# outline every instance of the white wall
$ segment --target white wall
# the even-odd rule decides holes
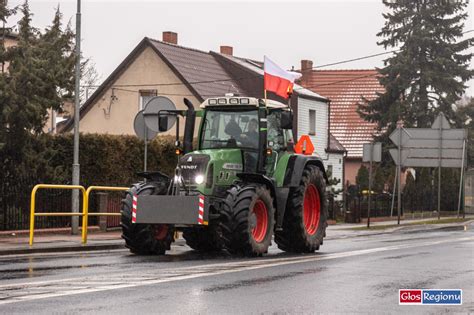
[[[328,107],[327,103],[314,100],[309,100],[304,98],[298,97],[298,111],[297,115],[298,119],[298,139],[295,139],[297,142],[300,136],[309,134],[309,110],[316,110],[316,135],[309,135],[315,148],[315,154],[324,159],[328,158],[326,152],[328,137]]]
[[[329,153],[328,155],[328,159],[323,161],[326,169],[327,170],[329,165],[332,165],[332,177],[334,177],[340,180],[340,183],[339,183],[331,188],[336,190],[340,190],[343,189],[343,171],[344,165],[343,154],[335,153]],[[342,193],[340,193],[336,199],[338,200],[342,200]]]

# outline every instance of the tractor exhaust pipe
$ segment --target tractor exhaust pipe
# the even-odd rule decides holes
[[[184,103],[187,108],[186,119],[184,133],[184,139],[183,150],[185,154],[189,152],[193,151],[193,141],[195,125],[196,114],[194,108],[194,106],[191,101],[186,98],[184,98]]]

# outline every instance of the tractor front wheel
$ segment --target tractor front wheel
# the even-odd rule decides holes
[[[122,200],[121,216],[122,238],[126,241],[126,246],[133,253],[140,255],[151,255],[156,254],[161,255],[165,254],[165,251],[170,249],[170,245],[174,240],[174,228],[172,225],[160,224],[140,224],[132,223],[132,213],[133,197],[143,195],[165,195],[167,190],[166,183],[154,182],[148,183],[141,183],[133,185],[127,192],[125,199]]]
[[[255,184],[238,184],[230,189],[223,206],[224,218],[222,221],[222,226],[224,245],[229,252],[246,256],[260,256],[267,252],[271,242],[275,221],[275,211],[271,194],[269,190],[266,186]]]

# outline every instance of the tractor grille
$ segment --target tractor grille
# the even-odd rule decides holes
[[[190,189],[196,188],[195,177],[198,175],[202,175],[206,180],[206,169],[210,159],[208,155],[202,154],[189,154],[183,156],[180,160],[181,168],[181,172],[185,185]]]

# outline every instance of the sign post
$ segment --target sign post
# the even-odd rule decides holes
[[[382,153],[381,146],[381,142],[376,142],[378,143],[373,143],[363,144],[363,162],[369,162],[369,178],[368,197],[368,201],[367,224],[367,228],[370,228],[370,215],[371,207],[372,185],[372,162],[380,162]]]

